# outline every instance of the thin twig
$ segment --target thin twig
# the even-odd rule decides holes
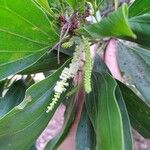
[[[49,53],[53,50],[59,46],[57,45],[60,45],[62,41],[63,43],[63,39],[64,41],[68,33],[69,29],[67,29],[63,37],[63,38],[60,39],[59,42],[58,42],[50,49],[49,49],[48,53]],[[64,27],[66,24],[63,26]]]
[[[115,12],[117,10],[119,5],[119,1],[118,0],[114,0],[114,2]]]
[[[60,49],[61,43],[63,39],[66,38],[67,34],[68,34],[70,27],[70,23],[67,22],[66,24],[67,26],[67,31],[66,29],[65,34],[63,31],[65,27],[65,24],[62,29],[61,31],[60,38],[60,40],[61,42],[59,42],[57,52],[57,60],[59,65],[60,63]],[[63,36],[63,34],[64,34],[64,35]]]
[[[76,13],[75,11],[66,23],[65,23],[61,29],[60,37],[59,42],[54,45],[48,52],[49,53],[56,48],[57,48],[57,60],[59,65],[60,61],[60,48],[61,44],[66,38],[71,26],[71,20]]]

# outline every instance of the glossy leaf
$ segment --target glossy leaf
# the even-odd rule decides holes
[[[116,99],[118,103],[120,110],[122,118],[123,125],[124,139],[124,150],[133,150],[132,136],[131,131],[131,127],[129,118],[125,103],[121,92],[119,88],[119,86],[118,86],[115,93],[116,97]]]
[[[133,33],[128,24],[128,19],[127,21],[128,13],[128,9],[126,4],[125,4],[116,11],[112,13],[105,18],[100,21],[100,22],[92,24],[93,25],[86,26],[82,28],[79,29],[79,33],[85,34],[85,35],[95,39],[95,38],[110,37],[123,37],[127,36],[131,37],[135,37],[134,33]]]
[[[146,14],[146,15],[136,17],[129,19],[129,23],[132,30],[136,35],[138,37],[135,39],[130,39],[130,40],[142,45],[146,47],[149,47],[150,48],[150,24],[149,19],[150,21],[150,14]]]
[[[90,94],[86,95],[86,104],[87,112],[88,112],[96,134],[97,145],[96,150],[102,149],[106,150],[111,149],[119,150],[123,150],[124,146],[123,128],[122,123],[121,113],[115,97],[115,90],[117,85],[115,81],[111,76],[107,74],[102,74],[96,73],[93,75],[92,82],[92,91]]]
[[[150,1],[148,0],[135,0],[131,5],[129,8],[129,17],[132,17],[142,15],[150,12]]]
[[[22,103],[15,107],[0,120],[0,149],[10,150],[17,150],[15,149],[25,150],[29,149],[33,144],[37,138],[44,129],[53,115],[60,103],[65,94],[64,92],[56,105],[55,105],[53,110],[51,112],[47,113],[46,112],[47,107],[51,101],[54,93],[53,90],[54,87],[64,66],[44,80],[32,86],[27,90],[25,98]],[[26,136],[26,135],[30,135],[31,136]]]
[[[87,149],[91,150],[95,150],[96,148],[96,143],[95,132],[92,125],[90,120],[86,109],[84,105],[82,112],[79,124],[78,125],[76,136],[75,140],[76,150],[87,150]]]
[[[150,105],[146,103],[137,96],[133,91],[123,84],[118,81],[119,86],[121,90],[125,103],[127,108],[130,119],[130,121],[133,127],[134,128],[144,137],[149,139],[150,137]]]
[[[19,80],[15,82],[14,82],[9,89],[5,95],[1,100],[0,103],[0,118],[2,117],[14,107],[20,103],[24,98],[26,89],[26,86],[24,82],[25,81]]]
[[[23,0],[19,1],[7,0],[1,0],[0,3],[0,40],[0,79],[1,79],[26,68],[38,60],[45,52],[48,48],[48,47],[52,47],[56,42],[58,38],[58,36],[52,27],[51,24],[46,16],[42,10],[31,0]],[[30,61],[27,59],[30,58]],[[22,65],[18,65],[18,63],[20,64]]]
[[[75,114],[75,96],[71,96],[73,97],[69,97],[66,101],[68,101],[67,103],[65,112],[64,117],[65,118],[63,126],[59,134],[53,139],[48,142],[45,148],[45,150],[54,150],[58,149],[59,146],[66,137],[69,131],[70,127],[71,127],[74,120]]]
[[[125,74],[129,81],[133,81],[132,82],[140,92],[147,102],[150,103],[150,66],[150,51],[140,47],[134,46],[130,46],[133,44],[126,44],[126,45],[121,42],[118,42],[118,60],[121,71]]]

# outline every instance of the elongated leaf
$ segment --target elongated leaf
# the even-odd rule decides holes
[[[127,18],[128,14],[128,9],[126,4],[125,4],[116,11],[112,13],[107,17],[101,20],[100,22],[92,24],[93,25],[86,26],[80,29],[79,28],[79,32],[84,34],[90,37],[96,39],[94,38],[111,37],[123,37],[125,36],[134,37],[134,35],[130,28],[128,24]]]
[[[143,137],[147,138],[150,138],[150,105],[149,105],[141,100],[133,91],[120,82],[118,81],[119,86],[121,90],[125,103],[127,108],[131,123],[134,129],[135,128]]]
[[[102,74],[96,73],[93,75],[92,82],[92,91],[90,94],[86,95],[86,107],[95,130],[96,135],[97,145],[96,149],[98,150],[102,149],[106,150],[111,149],[119,150],[123,150],[124,146],[123,128],[122,123],[121,113],[118,106],[115,96],[115,90],[117,85],[115,81],[111,78],[111,76],[107,74]]]
[[[8,112],[14,107],[20,103],[24,98],[26,89],[26,85],[25,84],[22,80],[19,80],[14,83],[12,85],[4,97],[0,102],[0,118]]]
[[[129,23],[132,30],[136,35],[138,37],[135,39],[131,39],[131,41],[133,41],[142,45],[150,48],[150,29],[149,31],[150,27],[150,14],[146,14],[146,15],[136,17],[129,19]]]
[[[132,17],[142,15],[150,12],[150,1],[148,0],[135,0],[129,8],[129,17]]]
[[[117,87],[116,91],[115,92],[116,99],[118,103],[122,118],[123,125],[124,139],[124,147],[125,145],[124,149],[127,150],[132,150],[133,148],[132,143],[132,139],[130,126],[130,122],[128,116],[127,109],[126,111],[126,106],[125,106],[123,98],[119,88]],[[109,72],[106,66],[102,60],[101,61],[100,56],[96,55],[94,62],[94,66],[93,70],[94,72],[103,73],[109,73]]]
[[[146,50],[146,49],[134,46],[130,46],[133,44],[128,45],[128,46],[122,43],[123,42],[118,42],[118,59],[120,68],[123,73],[127,76],[129,80],[133,82],[133,83],[137,88],[148,103],[150,103],[150,66],[150,51]]]
[[[39,60],[34,64],[28,68],[19,73],[20,74],[31,74],[35,73],[48,71],[57,69],[70,57],[66,56],[68,55],[60,54],[60,64],[58,64],[57,59],[57,54],[53,52],[49,53],[51,54],[46,54]]]
[[[76,146],[76,150],[87,150],[87,149],[91,150],[95,150],[96,148],[96,143],[95,132],[92,126],[91,122],[87,113],[86,107],[84,105],[82,112],[79,124],[78,125],[76,136],[75,142]]]
[[[0,120],[0,149],[11,150],[9,149],[14,150],[18,149],[21,150],[25,150],[29,149],[46,126],[60,103],[65,94],[63,92],[62,96],[58,102],[54,107],[54,108],[51,112],[47,113],[46,112],[47,107],[51,101],[54,93],[53,90],[57,80],[59,79],[59,76],[62,70],[66,64],[53,74],[44,80],[32,86],[27,90],[25,99],[24,99],[22,103],[15,107]],[[31,136],[26,136],[29,135]]]
[[[124,149],[125,150],[133,150],[132,140],[131,127],[129,118],[125,103],[124,102],[124,98],[123,100],[122,94],[118,86],[115,93],[116,97],[121,113],[123,125],[124,139],[124,144],[125,142]]]
[[[48,142],[45,148],[45,150],[54,150],[58,149],[59,146],[63,140],[64,140],[68,133],[73,121],[74,121],[75,113],[75,96],[73,96],[67,99],[68,103],[66,107],[65,116],[64,115],[65,119],[64,124],[59,134],[53,139]]]
[[[1,0],[0,3],[0,40],[0,79],[6,77],[11,74],[15,73],[21,70],[22,70],[32,64],[40,58],[44,53],[47,49],[49,47],[53,46],[56,41],[57,41],[58,37],[51,25],[47,17],[46,16],[32,0],[23,0],[19,1],[7,0]],[[17,66],[16,64],[18,60],[21,65]],[[12,66],[14,66],[13,71],[9,71]],[[30,57],[30,62],[26,59]]]

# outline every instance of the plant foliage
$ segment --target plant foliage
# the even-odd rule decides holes
[[[46,145],[45,150],[54,150],[58,149],[65,139],[74,123],[74,119],[78,116],[78,101],[83,101],[83,105],[74,141],[76,150],[134,150],[132,141],[131,126],[141,134],[144,138],[150,138],[150,37],[150,4],[149,0],[77,0],[1,0],[0,3],[0,149],[5,150],[28,150],[35,149],[34,144],[53,116],[55,112],[62,102],[66,107],[63,127],[59,134]],[[117,66],[122,78],[121,82],[117,80],[115,75],[113,76],[114,70],[108,69],[105,59],[105,53],[109,44],[113,38],[115,41]],[[39,79],[39,83],[35,80],[38,73],[42,73],[45,79]],[[83,97],[78,96],[81,91],[85,94]],[[112,61],[112,67],[116,67]]]

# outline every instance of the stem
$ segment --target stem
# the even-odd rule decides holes
[[[48,53],[49,53],[56,48],[58,47],[56,46],[58,46],[65,40],[67,35],[69,31],[70,25],[68,27],[66,31],[62,37],[63,31],[63,30],[66,24],[62,27],[61,32],[60,39],[58,43],[57,43],[50,49]]]
[[[70,23],[68,24],[67,22],[62,28],[60,36],[60,41],[58,45],[57,56],[57,60],[59,65],[60,63],[60,45],[63,39],[66,38],[67,35],[69,31],[70,27]],[[64,34],[63,36],[63,31],[65,27],[65,25],[67,25],[67,29],[65,33]]]
[[[117,10],[119,5],[119,1],[118,0],[114,0],[115,10],[116,11]]]

